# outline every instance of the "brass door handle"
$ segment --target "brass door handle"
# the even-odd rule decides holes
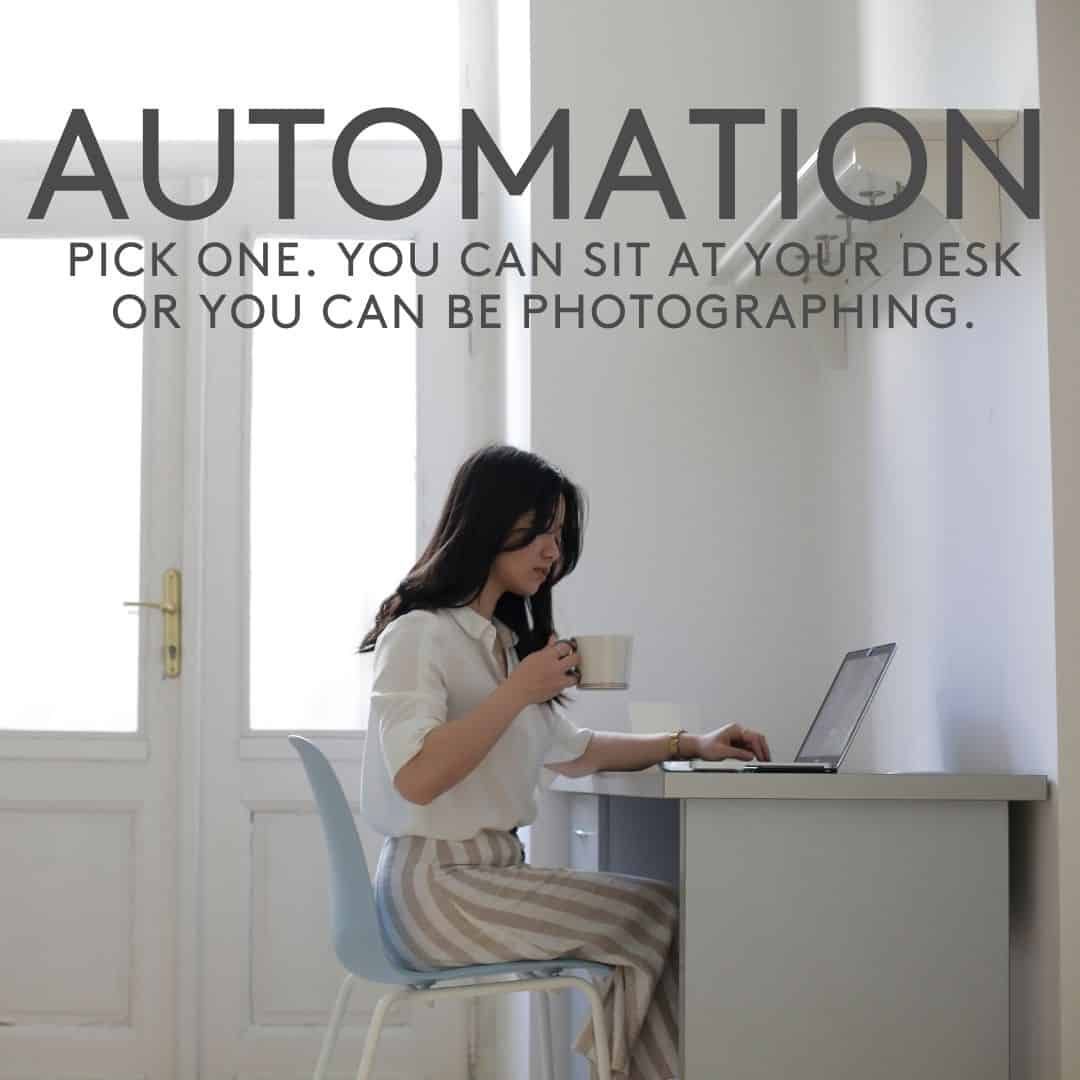
[[[123,602],[123,606],[146,607],[159,609],[165,614],[175,614],[177,610],[176,606],[168,602],[158,602],[136,601],[134,602]]]
[[[166,677],[178,677],[181,669],[181,575],[179,570],[169,569],[163,574],[163,600],[159,602],[153,601],[125,601],[122,606],[154,608],[161,611],[165,619],[164,632],[163,657]]]

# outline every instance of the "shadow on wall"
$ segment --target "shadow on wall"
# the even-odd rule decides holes
[[[1010,756],[1010,739],[1000,727],[1000,715],[996,712],[981,712],[967,708],[954,689],[939,689],[937,696],[937,710],[938,766],[942,771],[953,772],[988,771],[1008,771]],[[978,738],[972,738],[971,732],[978,732]]]

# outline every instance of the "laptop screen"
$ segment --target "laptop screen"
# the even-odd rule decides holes
[[[796,761],[837,760],[842,755],[890,660],[894,647],[890,645],[849,653],[845,658],[800,749]]]

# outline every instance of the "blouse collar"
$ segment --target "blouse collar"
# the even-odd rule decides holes
[[[468,605],[450,608],[450,613],[466,632],[475,639],[482,640],[492,629],[504,644],[515,645],[519,639],[519,635],[499,620],[495,618],[489,620],[478,612]]]

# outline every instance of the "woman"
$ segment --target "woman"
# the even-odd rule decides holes
[[[765,737],[733,723],[708,734],[636,735],[579,729],[564,715],[565,691],[578,683],[578,657],[572,642],[555,639],[551,589],[574,569],[580,555],[584,517],[584,496],[562,473],[532,453],[499,444],[475,452],[458,469],[435,532],[423,555],[381,608],[359,651],[375,650],[369,736],[365,745],[361,800],[366,819],[385,837],[376,874],[376,890],[387,941],[409,967],[420,968],[573,956],[617,965],[604,990],[613,1076],[630,1080],[668,1080],[677,1073],[677,899],[671,885],[643,878],[529,866],[515,832],[536,819],[535,794],[542,766],[571,777],[602,770],[638,770],[672,757],[769,759]],[[595,1062],[591,1020],[574,1047]]]

